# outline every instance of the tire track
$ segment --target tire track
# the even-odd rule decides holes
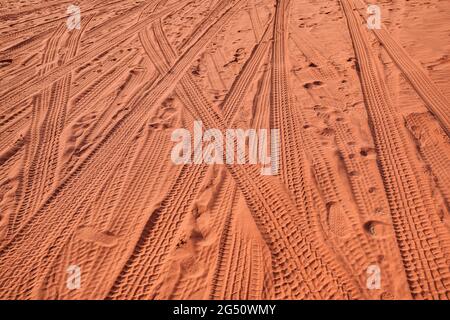
[[[313,83],[315,81],[322,83],[319,87],[311,89],[299,86],[294,89],[297,95],[300,112],[297,116],[305,129],[302,133],[303,144],[311,164],[313,173],[322,197],[325,201],[326,211],[323,221],[324,225],[328,226],[327,235],[339,256],[346,262],[349,274],[355,275],[361,288],[366,287],[368,265],[376,264],[380,265],[383,273],[383,295],[401,296],[403,292],[394,292],[400,285],[398,272],[403,266],[395,242],[389,241],[388,236],[393,235],[393,231],[386,227],[381,233],[372,235],[367,232],[367,226],[376,223],[386,225],[391,223],[388,214],[388,206],[381,183],[378,184],[371,171],[357,149],[354,136],[346,118],[341,115],[324,120],[325,127],[320,134],[334,137],[345,168],[352,194],[343,188],[344,182],[340,176],[338,170],[334,168],[333,159],[318,139],[314,139],[313,130],[319,130],[310,125],[315,121],[308,114],[305,106],[321,105],[321,100],[330,97],[330,101],[338,101],[332,103],[332,107],[337,110],[344,111],[347,100],[344,95],[326,84],[328,79],[332,84],[336,79],[338,73],[327,63],[321,63],[313,67],[309,67],[304,73],[307,79],[299,78],[301,82]],[[297,47],[305,57],[307,61],[316,61],[314,57],[321,54],[310,42],[305,47],[296,43]],[[379,293],[367,290],[366,294],[371,297],[379,298]],[[348,197],[354,197],[357,207],[348,204]],[[303,33],[296,33],[299,38],[303,38]],[[318,66],[321,72],[315,71]],[[339,97],[339,99],[333,100],[332,97]],[[383,257],[381,262],[379,257]]]
[[[10,224],[9,235],[13,235],[15,231],[19,227],[27,212],[33,211],[35,207],[57,182],[56,177],[56,170],[58,158],[59,144],[59,137],[63,129],[64,125],[72,75],[70,72],[69,74],[52,85],[51,88],[44,90],[34,106],[30,137],[30,142],[27,148],[27,154],[25,162],[28,171],[23,171],[24,188],[22,191],[22,200],[19,205],[17,213],[12,219]],[[43,63],[45,66],[42,72],[46,74],[59,59],[63,61],[76,55],[82,34],[92,17],[87,16],[82,20],[84,27],[80,31],[76,32],[67,33],[64,23],[49,41],[46,53],[43,58]],[[61,57],[58,57],[57,52],[66,41],[67,47],[65,54]],[[40,103],[46,100],[48,96],[48,101],[44,104],[50,107],[45,111]]]
[[[171,200],[174,203],[163,203],[162,208],[163,213],[156,213],[157,222],[153,224],[148,223],[134,252],[125,266],[124,270],[120,275],[116,283],[109,294],[109,298],[121,297],[131,294],[132,290],[138,290],[137,288],[130,288],[129,284],[131,280],[126,277],[134,277],[133,283],[138,283],[151,284],[157,281],[159,274],[166,274],[159,269],[165,267],[164,263],[167,256],[173,248],[174,244],[167,244],[155,252],[152,246],[148,247],[150,243],[159,239],[178,239],[173,235],[179,231],[177,227],[183,221],[183,217],[191,210],[185,201],[180,202]],[[154,32],[158,34],[158,40],[164,39],[164,41],[158,43],[158,45],[153,45],[145,34],[141,34],[140,37],[145,50],[155,64],[160,73],[167,73],[171,64],[171,60],[175,60],[176,56],[165,37],[160,23],[154,26]],[[199,183],[206,174],[207,167],[203,165],[201,166],[194,166],[186,173],[184,167],[171,190],[176,190],[177,197],[193,197],[198,191]],[[146,292],[138,293],[138,298],[151,297],[158,293],[158,289],[154,288]],[[211,17],[216,16],[223,10],[224,6],[221,4],[216,7],[210,15],[206,18],[204,23],[211,19]],[[190,100],[183,97],[183,92],[175,88],[177,94],[186,105],[192,104]],[[153,49],[158,46],[164,54],[165,58],[158,56],[158,53]],[[230,17],[236,12],[237,8],[241,2],[237,1],[234,5]],[[166,237],[161,236],[159,232],[172,232],[171,236]],[[177,212],[176,216],[165,213],[166,209],[170,212]],[[171,192],[165,199],[171,199],[175,196]],[[193,186],[188,189],[181,187],[186,184]],[[182,83],[187,76],[185,76],[179,81]],[[142,272],[143,268],[147,268],[145,272]],[[157,283],[156,287],[163,284]],[[184,194],[179,188],[183,188]],[[185,179],[182,175],[186,175]]]
[[[258,14],[257,7],[255,3],[255,0],[251,0],[249,5],[248,14],[250,18],[255,36],[255,41],[258,42],[260,41],[261,37],[264,32],[260,18]]]
[[[178,80],[187,69],[192,61],[235,11],[228,10],[224,15],[218,18],[205,33],[204,37],[190,46],[168,73],[160,81],[153,85],[143,89],[143,93],[131,99],[128,113],[117,122],[115,128],[105,136],[94,146],[92,151],[83,158],[80,163],[48,196],[18,231],[16,236],[2,246],[0,264],[4,266],[13,261],[18,261],[26,256],[29,262],[24,264],[23,272],[29,272],[30,276],[22,279],[19,274],[8,274],[3,278],[0,287],[13,287],[11,283],[17,283],[16,290],[11,290],[5,294],[16,296],[17,292],[21,292],[21,288],[29,288],[34,286],[39,271],[35,269],[30,269],[33,259],[38,259],[40,253],[46,252],[49,245],[54,247],[51,253],[46,256],[46,262],[43,266],[51,265],[65,240],[74,232],[74,228],[86,213],[88,200],[93,197],[91,179],[105,180],[100,176],[112,171],[117,164],[115,160],[99,156],[99,150],[105,152],[105,145],[114,146],[120,146],[113,151],[119,160],[126,150],[125,145],[130,144],[136,132],[140,126],[136,123],[141,123],[143,116],[152,110],[167,97],[168,92],[173,89]],[[34,255],[27,252],[31,249],[26,246],[26,241],[34,241],[29,237],[24,242],[24,235],[42,236],[43,229],[41,229],[43,223],[53,225],[54,233],[44,235],[49,241],[38,248],[33,248]],[[67,212],[66,216],[62,220],[58,212]],[[55,195],[65,193],[64,201]],[[98,157],[96,162],[92,160],[94,153]],[[13,270],[13,268],[5,268],[5,270]],[[149,111],[149,106],[153,106]],[[48,272],[44,270],[44,275]]]
[[[186,93],[192,97],[187,99],[192,101],[191,104],[199,110],[192,110],[191,113],[200,115],[200,119],[202,119],[205,124],[210,123],[214,123],[211,125],[206,125],[207,127],[222,128],[224,131],[224,126],[216,122],[221,121],[219,116],[216,113],[210,114],[210,112],[205,110],[211,110],[211,107],[205,105],[205,99],[198,93],[194,93],[199,90],[193,89],[196,85],[193,83],[188,83],[189,77],[182,78],[181,84],[185,87],[185,93],[179,91],[178,94],[181,97]],[[268,242],[269,246],[273,246],[273,238],[277,239],[279,237],[276,231],[269,229],[270,231],[266,231],[268,226],[266,224],[262,230],[263,235],[270,236],[274,237]],[[288,277],[294,277],[299,275],[292,275],[293,272],[285,269],[281,271],[278,271]],[[297,294],[297,292],[293,293],[290,292],[291,288],[286,288],[284,294],[290,295],[293,294]],[[258,179],[254,177],[250,178],[254,181],[261,180],[258,174]],[[296,232],[295,230],[289,230],[290,234]],[[242,94],[239,90],[234,91],[238,94]],[[255,212],[261,212],[260,209],[252,211]],[[263,222],[269,224],[270,229],[270,223],[266,220]],[[247,186],[247,188],[243,188],[240,190],[249,190]],[[203,106],[202,109],[198,109],[198,106]],[[307,248],[303,247],[302,250],[308,250]],[[295,261],[296,260],[295,256],[291,258]],[[186,89],[192,86],[192,89],[188,90]],[[231,110],[237,110],[237,108],[231,108]],[[289,203],[291,200],[285,200]],[[278,248],[274,251],[281,250]],[[240,85],[235,87],[240,88]],[[248,191],[246,196],[249,196]],[[265,198],[265,199],[270,198],[270,196]],[[168,56],[167,52],[165,56]],[[279,259],[276,256],[275,259]],[[306,290],[307,293],[310,290]],[[278,228],[283,228],[282,226]],[[266,233],[269,232],[269,235]],[[251,173],[254,174],[254,172]],[[266,200],[263,201],[266,202]],[[267,236],[266,240],[267,242]]]
[[[295,217],[295,225],[303,226],[303,232],[311,237],[322,256],[315,264],[323,267],[321,283],[322,288],[338,287],[340,286],[332,283],[336,281],[341,281],[351,286],[351,279],[340,265],[336,263],[336,259],[332,257],[333,253],[327,248],[327,244],[322,241],[320,234],[321,230],[315,227],[318,223],[309,222],[310,217],[320,217],[317,206],[313,200],[312,183],[306,180],[309,175],[306,162],[305,145],[301,138],[303,134],[300,133],[301,124],[298,113],[294,111],[287,75],[287,62],[286,57],[288,21],[287,22],[289,1],[278,1],[274,33],[274,43],[272,57],[272,68],[271,105],[273,109],[271,116],[271,127],[280,129],[280,134],[283,138],[281,142],[280,154],[281,160],[281,178],[293,195],[299,212]],[[343,299],[347,293],[349,296],[359,294],[349,288],[345,294],[341,293]],[[324,298],[327,294],[337,294],[325,291],[320,291]],[[283,278],[274,280],[282,282]],[[290,159],[296,159],[295,163]]]
[[[54,25],[59,25],[59,23],[65,22],[69,16],[63,16],[31,27],[23,28],[19,31],[5,35],[3,35],[2,40],[5,41],[14,41],[24,37],[26,35],[31,32],[38,33],[33,35],[29,38],[23,40],[18,43],[10,45],[10,46],[0,51],[0,60],[12,56],[12,54],[16,55],[20,53],[29,47],[36,45],[37,41],[42,40],[48,35],[54,32],[58,27],[48,27]],[[102,8],[107,6],[111,9],[111,5],[118,3],[123,2],[123,0],[112,2],[105,4],[101,4],[103,1],[100,0],[93,3],[91,8],[87,9],[81,6],[83,10],[82,13],[84,15],[98,14],[98,10]],[[44,18],[41,15],[40,18]],[[3,47],[3,43],[0,47]],[[64,11],[67,9],[65,7]]]
[[[433,120],[434,118],[428,114],[419,114],[415,113],[406,117],[406,124],[416,141],[421,154],[426,163],[431,169],[431,171],[444,198],[449,209],[450,207],[450,190],[448,186],[450,185],[450,159],[448,155],[450,154],[450,140],[443,130]]]
[[[30,96],[34,95],[36,91],[42,90],[49,86],[54,82],[63,77],[70,70],[76,67],[87,63],[101,53],[106,52],[113,48],[118,43],[124,43],[129,42],[134,34],[145,28],[148,24],[165,15],[170,13],[174,10],[181,7],[186,4],[188,0],[181,1],[169,6],[145,18],[145,20],[141,21],[125,30],[118,35],[111,42],[111,39],[105,39],[98,45],[87,52],[84,52],[67,61],[62,65],[49,72],[44,76],[35,76],[26,80],[22,83],[12,87],[7,90],[0,93],[0,104],[5,105],[14,106]],[[1,109],[0,113],[4,111]]]
[[[72,99],[71,104],[73,105],[72,112],[70,112],[67,121],[69,122],[73,121],[75,117],[87,111],[89,107],[95,105],[103,98],[103,94],[108,86],[114,86],[122,80],[120,76],[124,75],[131,62],[135,61],[138,53],[136,50],[133,50],[122,59],[117,62],[114,67],[104,73],[104,75],[93,82]]]
[[[289,280],[294,281],[298,274],[290,268],[301,271],[306,263],[298,258],[294,251],[300,251],[309,252],[309,244],[303,239],[297,239],[295,227],[286,230],[286,226],[295,226],[292,222],[288,222],[295,209],[290,206],[290,200],[284,197],[284,189],[278,184],[277,179],[269,182],[265,180],[272,180],[261,177],[258,169],[228,166],[229,170],[238,183],[254,214],[261,212],[261,216],[254,217],[273,252],[287,251],[288,261],[294,265],[289,266],[285,264],[277,263],[278,271],[287,279],[286,283],[290,283]],[[225,126],[219,116],[215,113],[211,113],[211,109],[204,98],[200,96],[195,88],[195,84],[190,82],[188,77],[184,77],[181,82],[185,92],[176,92],[183,101],[191,101],[191,105],[186,108],[194,106],[197,110],[190,110],[191,114],[198,114],[207,127],[212,127],[224,130]],[[142,265],[149,265],[145,263],[140,264],[136,262],[132,264],[133,270],[126,268],[127,274],[146,274],[145,281],[140,280],[142,286],[154,279],[160,269],[160,265],[154,265],[150,273],[148,269],[143,269]],[[119,285],[113,288],[111,297],[119,297],[120,287],[124,290],[132,290],[123,284],[130,282],[119,279]],[[148,233],[153,227],[150,223],[145,234],[141,237],[142,243],[148,243],[147,237],[155,237],[154,233]],[[138,256],[149,257],[148,246],[138,246]],[[309,298],[317,294],[309,290],[303,290]],[[284,201],[275,200],[274,194],[281,195]],[[256,184],[264,191],[264,195],[256,191]],[[289,297],[291,288],[286,288],[286,293]],[[135,255],[131,261],[139,261]],[[327,293],[333,296],[333,290]],[[299,242],[299,249],[294,249]],[[158,288],[149,290],[157,292]],[[288,243],[291,238],[294,244]],[[278,212],[277,217],[272,214]],[[349,290],[342,290],[348,294]],[[304,256],[311,257],[310,253]],[[277,256],[273,257],[279,261]],[[326,287],[326,284],[319,287]],[[248,190],[252,190],[251,195]],[[294,295],[300,293],[296,291]]]
[[[291,201],[286,198],[284,188],[279,186],[277,179],[264,178],[257,174],[255,168],[239,167],[228,166],[228,168],[237,181],[242,191],[253,214],[259,228],[272,252],[288,251],[284,257],[288,256],[288,260],[299,270],[304,270],[305,265],[308,266],[308,262],[302,261],[297,264],[297,259],[301,259],[304,257],[291,256],[290,249],[298,244],[301,248],[293,249],[298,252],[309,251],[309,246],[304,244],[303,239],[299,239],[293,244],[282,243],[287,238],[283,238],[282,234],[292,237],[297,238],[293,234],[297,232],[296,228],[288,228],[296,224],[288,222],[291,218],[291,216],[296,210],[291,205]],[[260,189],[264,192],[269,183],[276,189],[275,193],[284,198],[282,202],[287,204],[287,208],[285,207],[278,208],[278,205],[271,195],[270,190],[265,197],[260,194],[250,196],[249,190],[254,190],[251,186],[258,185]],[[277,264],[278,256],[272,256],[275,261],[275,269],[280,268],[274,272],[292,280],[299,275],[290,270],[290,266]],[[295,296],[298,292],[296,291],[292,292],[291,289],[286,287],[284,292],[278,292],[279,295]],[[206,117],[200,116],[204,123],[221,121],[219,120],[214,120],[217,116],[210,120],[211,115],[204,114]],[[218,123],[207,127],[221,128],[222,130],[225,126]],[[317,292],[311,293],[308,289],[303,288],[302,292],[313,296]],[[199,101],[193,105],[201,107],[201,102]],[[262,212],[266,212],[262,217],[256,214]],[[279,216],[273,217],[273,212],[278,212]],[[199,109],[198,114],[207,113]],[[272,210],[266,210],[275,204]],[[347,293],[353,291],[343,290]],[[263,209],[260,205],[267,206]],[[309,257],[311,256],[305,253],[305,256]],[[263,180],[274,180],[269,182]],[[266,200],[273,200],[273,203]],[[248,184],[251,180],[253,183]],[[341,288],[338,284],[336,287]],[[309,280],[311,278],[304,277]]]
[[[429,76],[424,69],[415,62],[401,45],[394,39],[390,35],[384,27],[380,29],[373,29],[373,32],[398,67],[415,90],[425,103],[429,110],[439,122],[446,133],[446,134],[450,136],[450,102]]]
[[[448,279],[450,275],[448,248],[450,248],[448,232],[444,228],[431,201],[431,192],[426,186],[407,156],[410,151],[406,146],[405,132],[390,102],[385,85],[379,74],[374,57],[370,50],[366,35],[362,29],[359,17],[355,15],[352,3],[346,0],[342,0],[341,3],[345,13],[356,53],[360,66],[360,74],[363,91],[366,98],[366,105],[374,136],[382,174],[391,211],[393,223],[411,291],[414,298],[448,298],[450,293]],[[429,270],[434,270],[432,275]]]

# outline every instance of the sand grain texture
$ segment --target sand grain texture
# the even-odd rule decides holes
[[[0,10],[0,299],[450,299],[450,42],[450,2],[441,1],[398,0],[378,3],[382,10],[382,29],[367,29],[367,2],[360,0],[319,1],[311,0],[187,0],[45,1],[34,0],[23,2],[5,1]],[[261,175],[261,165],[250,164],[251,154],[245,153],[246,164],[174,164],[171,159],[173,130],[187,128],[192,134],[195,121],[201,121],[204,129],[280,129],[278,175]],[[66,23],[70,4],[81,8],[81,28],[70,30]],[[80,270],[80,287],[72,288],[73,270]],[[373,270],[379,270],[380,286],[372,287]]]

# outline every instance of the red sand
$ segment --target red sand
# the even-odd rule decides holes
[[[32,1],[8,1],[0,10],[0,299],[450,299],[450,23],[450,1],[382,1],[382,29],[369,30],[365,22],[367,4],[360,0],[321,1],[313,0],[244,0]],[[178,128],[192,129],[194,121],[202,121],[205,129],[250,128],[280,129],[280,175],[263,176],[258,165],[245,164],[213,165],[201,164],[175,165],[171,160],[171,133]],[[67,28],[67,6],[72,4],[82,9],[80,29]]]

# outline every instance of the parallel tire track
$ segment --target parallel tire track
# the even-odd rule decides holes
[[[386,87],[378,72],[376,62],[359,19],[355,14],[355,7],[347,0],[340,1],[345,13],[360,67],[362,87],[366,98],[366,105],[375,141],[383,178],[396,234],[411,291],[414,298],[450,298],[450,284],[448,280],[450,276],[449,259],[450,238],[448,232],[443,226],[431,201],[431,192],[417,175],[418,171],[409,160],[408,155],[409,151],[406,146],[405,131],[390,102]],[[433,275],[428,271],[433,269]]]

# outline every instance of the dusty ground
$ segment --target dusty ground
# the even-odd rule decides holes
[[[369,30],[365,22],[367,4],[359,0],[188,0],[42,1],[1,1],[0,17],[0,297],[6,299],[436,299],[450,299],[450,85],[450,0],[395,0],[374,2],[382,8],[382,30]],[[280,130],[280,173],[275,176],[261,176],[259,165],[212,165],[202,164],[176,165],[171,161],[172,133],[177,127],[192,130],[194,121],[201,120],[205,128],[276,128]],[[66,9],[71,3],[82,8],[80,29],[68,30]],[[73,283],[74,270],[81,276],[79,286]]]

